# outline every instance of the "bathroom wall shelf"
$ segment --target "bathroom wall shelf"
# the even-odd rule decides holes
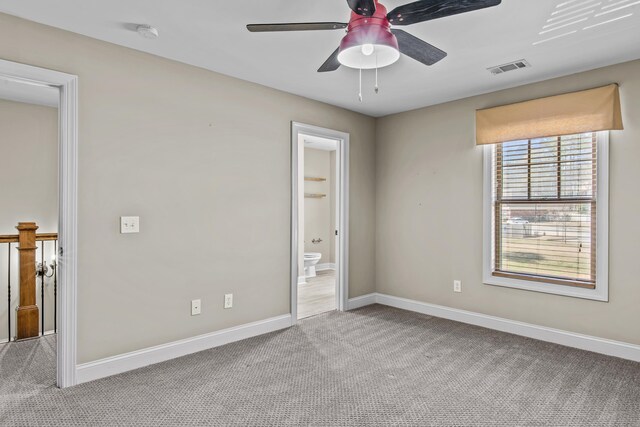
[[[326,194],[309,193],[305,193],[304,196],[306,198],[322,198],[326,197]]]
[[[307,181],[313,181],[320,182],[328,180],[326,178],[318,177],[305,177],[304,180]]]

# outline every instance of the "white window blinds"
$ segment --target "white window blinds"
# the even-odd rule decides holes
[[[595,288],[596,266],[596,231],[597,133],[590,132],[571,135],[530,139],[497,144],[494,151],[493,192],[494,226],[494,275],[591,288]]]

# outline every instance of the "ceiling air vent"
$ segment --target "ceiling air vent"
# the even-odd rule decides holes
[[[531,67],[531,66],[526,60],[523,59],[501,65],[488,68],[489,71],[494,75],[501,74],[510,71]]]

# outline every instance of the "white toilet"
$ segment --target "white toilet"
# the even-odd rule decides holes
[[[304,272],[306,278],[312,277],[316,277],[316,264],[320,261],[321,257],[321,253],[309,252],[311,253],[304,253]]]

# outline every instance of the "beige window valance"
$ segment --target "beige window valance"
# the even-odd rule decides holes
[[[476,111],[476,145],[500,143],[510,141],[543,137],[564,135],[605,130],[623,130],[618,84],[612,84],[603,87],[538,99]]]

